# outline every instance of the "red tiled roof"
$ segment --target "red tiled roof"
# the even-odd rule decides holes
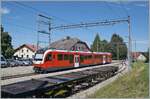
[[[33,51],[36,51],[37,50],[37,46],[32,44],[25,44],[27,47]]]
[[[26,47],[33,51],[34,53],[37,49],[37,46],[32,44],[24,44],[22,45],[16,49],[15,48],[16,51],[22,48],[22,47]],[[40,47],[39,46],[39,48],[40,48]]]
[[[141,53],[139,52],[132,52],[132,57],[135,59],[139,57]]]

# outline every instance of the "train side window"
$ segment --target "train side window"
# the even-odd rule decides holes
[[[86,54],[84,57],[85,60],[88,58]]]
[[[51,61],[52,59],[52,55],[50,54],[48,54],[45,61]]]
[[[97,60],[99,58],[98,54],[97,56]]]
[[[86,61],[86,55],[83,56]]]
[[[63,55],[62,54],[58,54],[57,58],[58,56],[58,60],[63,60]]]
[[[93,58],[92,57],[92,55],[89,55],[89,59]]]
[[[87,58],[90,59],[90,55],[88,55]]]
[[[102,60],[102,56],[100,56],[100,60]]]
[[[70,63],[73,63],[73,58],[74,60],[73,55],[69,55],[69,59]]]
[[[64,60],[68,60],[69,56],[70,55],[65,54],[64,56]]]
[[[82,54],[80,57],[80,61],[83,62],[84,58],[84,56]]]

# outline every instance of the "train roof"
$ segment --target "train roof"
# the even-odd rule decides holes
[[[91,53],[98,54],[112,54],[108,52],[94,52],[86,51],[88,52],[82,51],[75,51],[63,50],[57,50],[53,49],[49,49],[45,51],[45,53],[54,51],[57,52],[74,52],[72,53],[77,52],[78,52],[86,54],[93,54]]]

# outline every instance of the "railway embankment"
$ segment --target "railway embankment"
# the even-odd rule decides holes
[[[100,89],[108,85],[113,82],[127,73],[128,73],[128,67],[125,65],[121,65],[120,63],[119,68],[119,70],[116,75],[102,82],[95,85],[96,86],[91,87],[88,89],[77,93],[67,98],[87,98],[91,95],[95,93]],[[94,97],[89,97],[92,98]]]
[[[132,71],[129,73],[124,75],[110,84],[102,88],[97,88],[95,85],[95,88],[99,89],[92,94],[88,94],[86,97],[91,98],[148,98],[149,94],[149,68],[148,64],[147,64],[140,62],[136,62],[132,64]],[[106,82],[110,80],[108,78],[108,80]],[[111,79],[113,79],[112,77]]]

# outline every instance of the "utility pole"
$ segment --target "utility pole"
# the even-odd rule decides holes
[[[135,56],[137,56],[136,47],[136,39],[135,42]]]
[[[38,14],[38,29],[37,34],[38,32],[37,37],[37,49],[39,49],[40,42],[41,43],[48,43],[48,46],[50,46],[51,42],[51,21],[50,23],[51,19],[51,18],[48,17],[41,14]],[[40,36],[41,37],[44,35],[49,35],[47,36],[48,38],[48,42],[46,42],[42,40],[40,40]]]
[[[119,43],[117,43],[117,60],[119,60]]]
[[[97,42],[97,53],[99,50],[98,39]]]
[[[136,39],[135,41],[135,53],[136,51]]]
[[[131,50],[132,52],[131,43],[131,32],[130,27],[131,29],[130,24],[131,26],[130,20],[130,16],[128,16],[128,34],[129,32],[128,36],[129,34],[128,39],[129,43],[128,44],[128,60],[129,70],[131,70],[131,61],[132,63],[131,56]]]

